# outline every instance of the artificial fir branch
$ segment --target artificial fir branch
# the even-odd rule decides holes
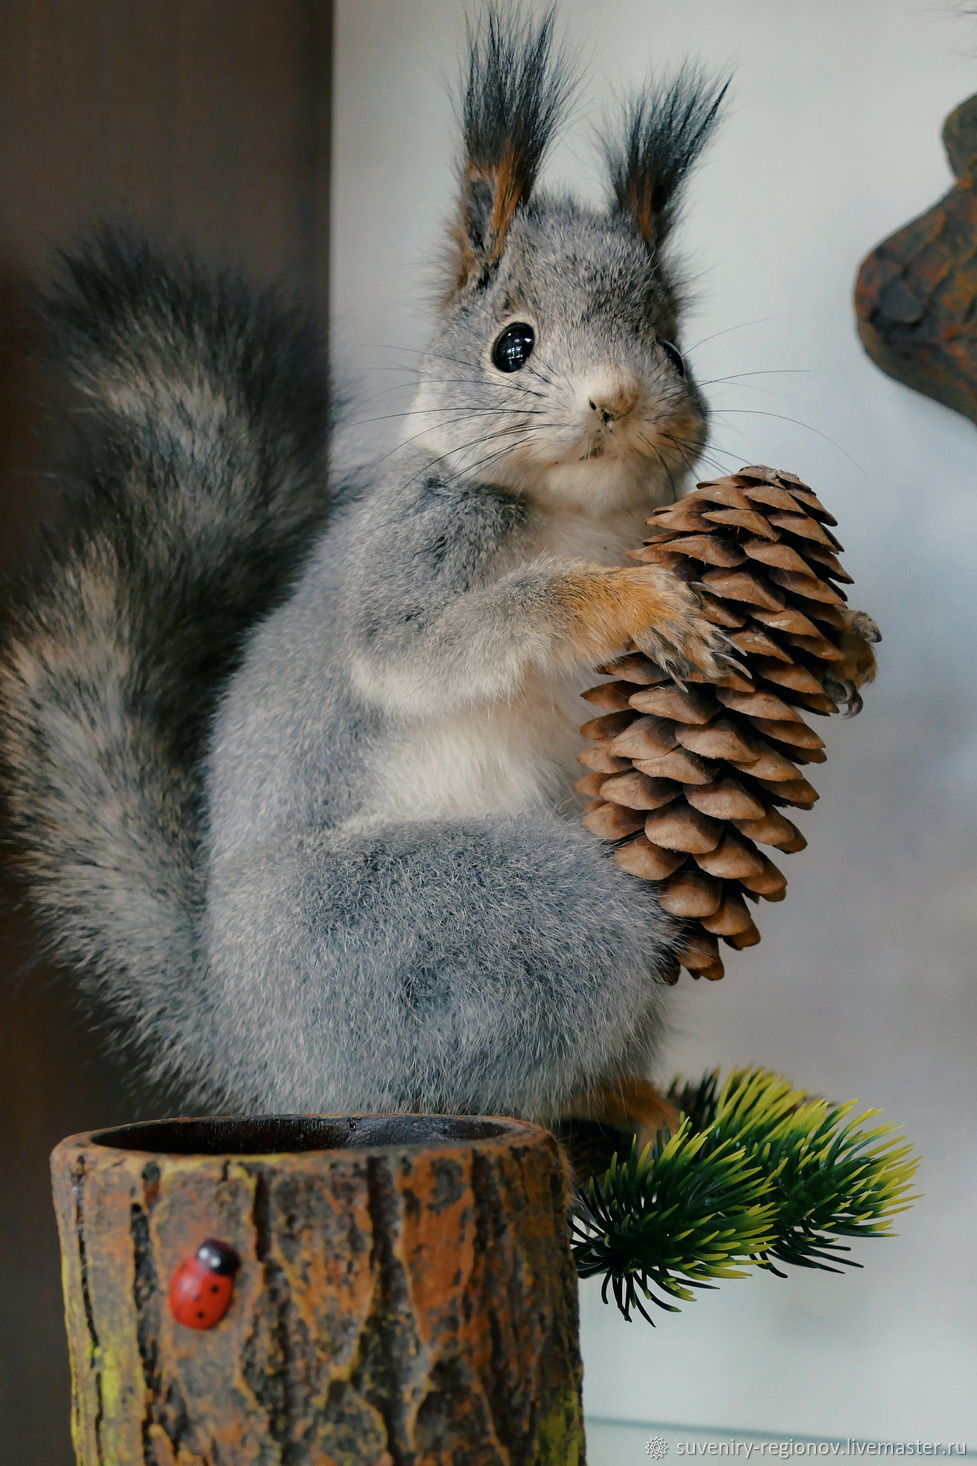
[[[616,1156],[603,1176],[590,1178],[576,1198],[571,1224],[574,1255],[579,1276],[604,1275],[603,1299],[611,1292],[627,1320],[635,1309],[652,1322],[643,1301],[676,1312],[667,1298],[690,1301],[698,1290],[726,1277],[743,1277],[751,1264],[784,1276],[775,1263],[840,1271],[836,1263],[855,1266],[842,1239],[888,1235],[892,1218],[916,1199],[909,1193],[917,1162],[891,1125],[863,1128],[878,1112],[869,1110],[852,1117],[857,1101],[836,1105],[807,1095],[768,1070],[735,1070],[721,1087],[716,1072],[696,1084],[674,1082],[668,1096],[685,1117],[674,1135],[663,1133],[639,1155],[634,1144],[629,1157]]]
[[[667,1311],[677,1311],[665,1296],[687,1302],[694,1298],[694,1289],[713,1286],[715,1280],[745,1275],[733,1263],[747,1263],[773,1243],[775,1217],[762,1177],[741,1146],[731,1139],[712,1144],[707,1131],[697,1133],[686,1118],[673,1136],[663,1134],[639,1155],[635,1144],[629,1157],[614,1157],[604,1176],[591,1178],[580,1195],[571,1223],[578,1275],[605,1274],[602,1296],[606,1302],[609,1287],[627,1320],[633,1308],[648,1318],[642,1298]]]

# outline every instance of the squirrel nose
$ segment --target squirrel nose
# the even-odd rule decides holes
[[[611,388],[600,392],[589,398],[589,407],[599,415],[604,426],[624,416],[632,410],[638,401],[639,393],[636,383],[620,383]]]

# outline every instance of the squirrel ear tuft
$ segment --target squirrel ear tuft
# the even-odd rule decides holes
[[[612,207],[631,218],[650,248],[661,246],[676,220],[687,176],[715,132],[730,79],[713,80],[695,66],[685,64],[668,83],[651,82],[627,107],[621,132],[604,138],[604,151],[612,189]]]
[[[457,246],[455,290],[461,290],[470,283],[484,281],[501,257],[515,212],[530,199],[545,152],[566,110],[575,82],[571,67],[553,48],[555,5],[539,20],[520,21],[505,7],[491,2],[469,34],[469,62],[461,99],[464,156],[461,169],[459,215],[452,235]]]

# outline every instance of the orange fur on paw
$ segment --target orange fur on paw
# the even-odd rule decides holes
[[[596,664],[632,643],[666,670],[678,676],[700,674],[715,679],[723,674],[715,655],[720,649],[717,630],[706,618],[694,593],[672,571],[656,566],[587,570],[564,578],[563,601],[568,616],[570,637],[577,653]]]
[[[864,611],[848,610],[843,613],[847,624],[840,637],[840,647],[847,661],[837,666],[844,680],[851,680],[857,687],[874,680],[877,669],[876,655],[873,648],[882,638],[875,621]]]
[[[874,680],[877,670],[877,660],[873,645],[881,640],[881,634],[874,620],[864,611],[846,609],[841,613],[846,624],[839,635],[839,648],[845,660],[831,664],[830,675],[826,680],[826,691],[838,702],[847,703],[849,715],[859,712],[863,703],[858,691],[861,686]]]
[[[567,1103],[561,1111],[560,1117],[591,1121],[637,1135],[639,1148],[654,1140],[659,1131],[668,1130],[673,1133],[678,1127],[680,1118],[675,1108],[653,1084],[642,1078],[624,1077],[593,1090]]]

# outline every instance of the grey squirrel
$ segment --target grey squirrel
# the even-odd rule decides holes
[[[648,1117],[659,1101],[642,1083],[660,1033],[662,992],[675,935],[650,886],[625,874],[578,821],[579,696],[600,663],[632,642],[671,668],[713,671],[727,652],[690,590],[666,571],[622,564],[650,509],[674,497],[706,439],[707,407],[678,346],[682,298],[669,247],[684,183],[718,119],[724,89],[689,69],[637,98],[606,148],[610,203],[600,211],[537,193],[537,174],[571,89],[553,42],[553,15],[523,24],[491,8],[473,37],[463,103],[460,193],[436,330],[421,365],[415,411],[398,452],[326,501],[326,381],[309,328],[267,296],[126,236],[107,233],[72,254],[46,308],[63,356],[87,400],[71,528],[53,545],[45,588],[23,604],[3,660],[3,743],[30,888],[56,947],[152,1066],[205,1104],[264,1110],[507,1112],[546,1120],[576,1110]]]

